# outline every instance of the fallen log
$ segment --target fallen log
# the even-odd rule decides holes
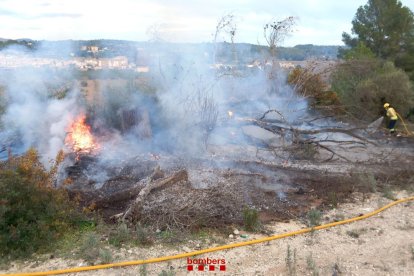
[[[132,187],[118,191],[109,195],[101,195],[99,199],[94,201],[95,206],[99,208],[102,207],[107,207],[111,205],[116,202],[125,201],[130,200],[137,196],[142,189],[147,185],[147,183],[163,177],[164,177],[164,172],[157,166],[149,177],[143,179],[133,185]]]
[[[348,162],[352,161],[337,151],[337,145],[348,145],[348,148],[354,144],[360,147],[366,147],[366,143],[377,146],[377,144],[367,137],[364,137],[364,131],[368,131],[366,127],[354,128],[326,127],[319,127],[315,129],[303,129],[301,123],[295,122],[295,126],[288,122],[282,113],[275,109],[267,110],[259,119],[249,118],[237,118],[240,122],[252,124],[271,132],[280,136],[282,140],[281,146],[274,147],[272,144],[268,147],[273,149],[280,148],[290,151],[295,150],[301,145],[312,144],[331,153],[332,155],[327,161],[331,160],[334,155]],[[339,140],[324,138],[319,135],[320,134],[340,133],[349,136],[352,140]],[[276,113],[280,116],[280,121],[272,121],[266,120],[266,115],[272,112]],[[291,143],[291,147],[286,147],[284,143],[286,137],[290,137]],[[329,144],[333,144],[332,148]]]
[[[114,203],[114,202],[118,202],[132,199],[138,195],[145,185],[146,181],[141,181],[137,183],[132,187],[115,193],[114,193],[109,196],[107,196],[96,201],[95,202],[96,207],[100,208],[103,207],[107,207]]]
[[[294,127],[289,123],[281,112],[275,109],[272,109],[265,112],[259,119],[251,118],[237,118],[241,122],[251,123],[274,133],[280,134],[281,131],[287,132],[290,131],[296,135],[308,135],[324,133],[341,133],[357,139],[366,143],[377,145],[377,144],[366,138],[354,132],[365,130],[367,128],[351,128],[347,129],[341,128],[323,128],[308,130],[310,129],[302,129],[298,127]],[[270,122],[264,121],[267,114],[272,112],[276,113],[281,117],[282,124],[275,124]]]
[[[148,194],[155,189],[158,189],[166,185],[169,185],[177,183],[181,181],[188,181],[188,174],[186,170],[180,170],[167,177],[157,179],[153,179],[153,177],[150,177],[148,182],[146,186],[142,189],[140,191],[138,195],[132,204],[128,208],[124,214],[122,218],[124,220],[128,220],[133,221],[138,220],[142,212],[144,201]],[[153,175],[157,174],[155,172]]]

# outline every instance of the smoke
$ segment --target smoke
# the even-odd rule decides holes
[[[54,159],[59,151],[63,148],[63,144],[66,133],[66,128],[74,116],[77,112],[78,108],[76,101],[77,96],[75,91],[69,91],[67,96],[63,99],[59,99],[53,98],[47,93],[50,82],[46,82],[48,73],[41,70],[35,70],[27,69],[13,70],[4,75],[1,83],[6,83],[6,98],[7,106],[5,113],[2,117],[2,122],[3,128],[7,130],[7,136],[17,138],[19,147],[15,148],[19,154],[31,147],[35,147],[41,154],[42,161],[47,167],[50,160]]]
[[[73,48],[72,42],[67,42],[45,42],[29,43],[36,50],[20,45],[12,45],[7,47],[0,52],[1,57],[0,66],[0,88],[4,91],[1,100],[4,104],[4,109],[1,117],[0,144],[10,146],[13,154],[21,154],[31,147],[37,148],[42,162],[48,168],[51,160],[55,159],[58,152],[64,148],[64,141],[68,126],[73,119],[82,109],[81,100],[77,87],[73,80],[72,67],[58,67],[71,57]]]
[[[286,83],[286,74],[279,68],[262,60],[261,65],[248,68],[245,60],[237,65],[231,64],[235,55],[233,51],[221,55],[222,64],[213,64],[216,54],[212,44],[192,45],[185,47],[179,44],[163,43],[148,44],[146,51],[149,72],[141,76],[126,70],[97,71],[93,78],[87,72],[80,78],[78,70],[43,68],[21,67],[11,70],[3,70],[1,85],[5,87],[7,107],[1,119],[3,127],[0,138],[4,141],[12,137],[18,137],[15,149],[20,153],[34,146],[39,152],[46,167],[60,150],[65,148],[64,143],[68,126],[81,111],[86,113],[95,135],[100,145],[99,161],[103,164],[116,164],[120,161],[142,154],[172,154],[187,157],[199,157],[205,154],[209,144],[233,139],[233,143],[246,143],[242,136],[232,137],[229,130],[237,130],[237,122],[229,120],[228,111],[231,110],[236,118],[257,118],[270,109],[276,109],[284,114],[287,121],[292,123],[307,113],[307,100],[297,96]],[[47,53],[59,51],[51,44],[31,54],[39,59]],[[65,55],[70,54],[72,45],[70,43],[64,47]],[[100,178],[99,183],[108,176],[96,173],[90,173]],[[282,120],[278,114],[270,114],[275,120]],[[19,49],[13,49],[13,55],[19,55]],[[20,56],[28,56],[26,51]],[[7,53],[0,53],[10,55],[10,48]]]

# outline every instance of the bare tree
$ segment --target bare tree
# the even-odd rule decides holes
[[[276,72],[278,67],[278,63],[276,61],[277,48],[289,34],[293,32],[293,27],[295,24],[295,17],[291,16],[279,21],[274,20],[264,25],[263,29],[264,33],[263,34],[266,42],[269,48],[270,56],[270,63],[271,65],[270,70],[268,73],[268,79],[271,80],[278,78]],[[271,86],[269,90],[273,91],[277,88]],[[264,60],[264,64],[267,64],[268,61]]]
[[[208,140],[212,131],[213,131],[216,126],[217,122],[218,114],[218,108],[217,104],[214,99],[213,95],[209,94],[206,94],[198,100],[198,110],[200,118],[200,126],[203,132],[203,143],[206,148],[207,146]]]
[[[229,36],[232,45],[233,57],[234,60],[237,61],[236,49],[234,44],[235,40],[235,36],[237,31],[237,25],[235,21],[235,16],[231,13],[230,13],[221,17],[218,21],[215,32],[214,37],[214,63],[216,63],[217,53],[217,42],[218,36],[222,33],[223,33]]]
[[[198,127],[202,132],[203,145],[207,147],[208,140],[211,133],[216,126],[218,117],[218,105],[215,99],[213,94],[214,84],[208,81],[206,82],[200,77],[198,82],[194,83],[191,89],[191,93],[188,93],[186,97],[182,100],[183,105],[183,109],[186,110],[185,114],[194,114],[193,118],[189,118],[192,124]]]
[[[155,23],[148,27],[146,34],[148,35],[150,43],[151,42],[164,42],[168,41],[167,37],[167,24],[165,23]]]
[[[296,22],[295,17],[291,16],[279,21],[273,21],[264,25],[264,37],[268,46],[269,46],[272,58],[275,58],[276,54],[276,48],[293,30],[293,26],[294,26]]]

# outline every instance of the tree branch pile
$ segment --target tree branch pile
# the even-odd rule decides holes
[[[353,162],[338,151],[341,146],[352,147],[366,147],[367,144],[376,145],[376,144],[364,136],[364,130],[366,133],[366,128],[335,128],[331,127],[311,129],[302,129],[299,127],[295,127],[287,121],[284,115],[279,111],[275,109],[267,110],[259,119],[248,119],[245,121],[249,121],[260,127],[278,135],[284,138],[289,136],[291,139],[290,147],[282,146],[285,150],[289,150],[293,151],[298,150],[304,150],[321,149],[327,151],[332,155],[323,161],[331,161],[335,155],[336,156],[348,162]],[[322,138],[320,134],[332,134],[337,133],[343,134],[349,137],[349,140]],[[278,122],[266,119],[266,115],[273,112],[278,114],[281,120]]]
[[[112,220],[119,220],[126,221],[130,224],[134,224],[138,222],[142,224],[152,225],[160,229],[173,228],[184,228],[206,226],[218,226],[229,223],[240,223],[242,214],[240,210],[247,204],[245,199],[240,191],[240,187],[230,185],[225,187],[217,186],[206,189],[196,189],[191,186],[188,177],[188,172],[184,169],[172,172],[168,176],[158,166],[150,176],[136,183],[129,188],[112,193],[107,196],[101,195],[100,199],[94,202],[95,208],[104,209],[118,205],[124,206],[124,211],[111,217]]]

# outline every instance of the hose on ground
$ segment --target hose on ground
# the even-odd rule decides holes
[[[212,252],[230,249],[250,245],[261,243],[284,238],[307,233],[349,223],[361,220],[371,217],[387,209],[398,204],[414,200],[414,196],[412,197],[404,198],[390,203],[372,212],[352,218],[326,224],[310,228],[301,229],[296,231],[280,234],[258,239],[242,242],[224,245],[191,252],[143,260],[138,260],[121,262],[90,266],[77,267],[58,270],[53,270],[41,272],[34,272],[11,274],[1,274],[0,276],[29,276],[52,275],[88,271],[103,269],[122,267],[135,265],[139,265],[162,262],[204,254]]]

